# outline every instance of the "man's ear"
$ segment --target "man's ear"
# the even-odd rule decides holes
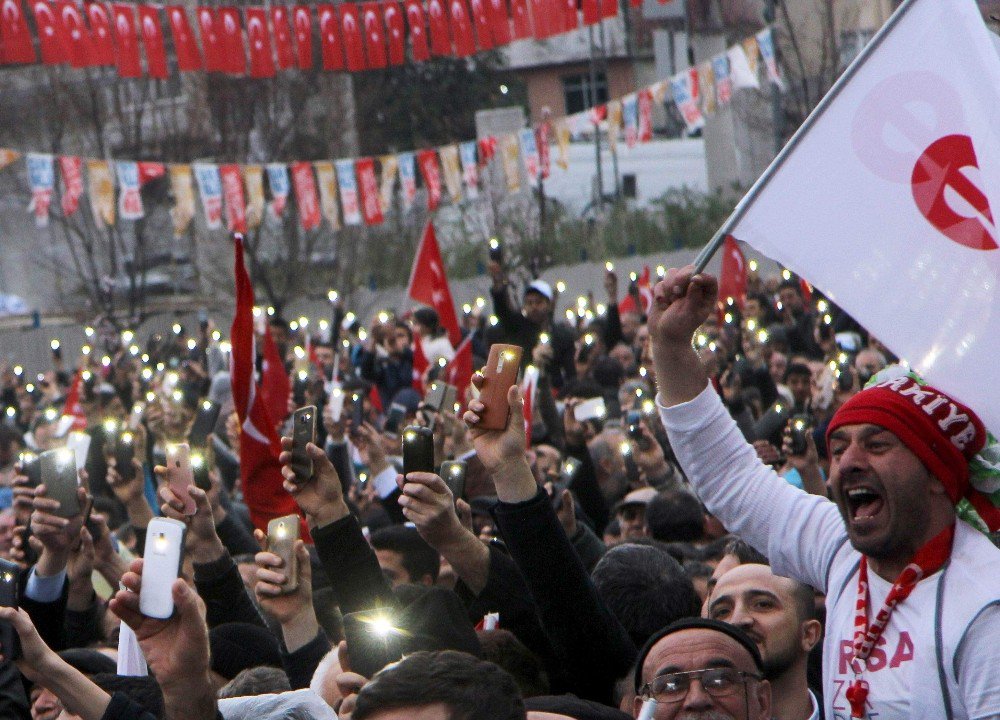
[[[771,688],[770,683],[766,680],[761,680],[758,684],[755,700],[760,710],[759,718],[771,718]]]
[[[808,653],[819,643],[822,637],[823,626],[820,621],[813,619],[803,622],[800,628],[800,639],[803,650]]]

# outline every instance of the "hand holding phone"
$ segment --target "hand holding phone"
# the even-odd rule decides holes
[[[467,463],[459,460],[454,460],[442,462],[440,470],[440,475],[450,490],[456,501],[463,497],[465,490],[467,467]]]
[[[312,476],[314,471],[313,462],[306,450],[307,444],[311,443],[315,444],[316,436],[316,407],[311,405],[296,410],[293,416],[292,455],[292,460],[290,464],[295,474],[296,481],[300,483],[307,482]]]
[[[367,678],[371,677],[385,666],[402,658],[401,642],[403,631],[395,627],[387,611],[363,611],[346,614],[343,618],[344,633],[350,657],[351,670]]]
[[[281,586],[284,594],[294,592],[298,587],[299,578],[297,556],[295,550],[295,545],[300,536],[300,524],[298,515],[288,515],[271,520],[268,524],[267,534],[268,542],[268,551],[278,556],[283,561],[282,569],[286,579]]]
[[[195,483],[191,463],[191,452],[188,443],[180,443],[173,445],[168,445],[166,455],[167,483],[171,490],[184,504],[183,514],[193,516],[197,509],[196,504],[190,493],[190,487]]]
[[[6,607],[15,608],[19,607],[20,591],[20,569],[17,564],[5,559],[0,559],[0,607]],[[16,630],[10,622],[0,620],[0,652],[6,662],[20,658],[21,654],[20,638]]]
[[[153,519],[148,526],[143,558],[144,562],[139,597],[139,610],[144,616],[164,620],[170,618],[174,611],[172,588],[174,582],[179,576],[183,555],[186,527],[183,522],[169,518],[159,517]]]
[[[506,428],[510,410],[507,396],[511,387],[516,383],[522,355],[522,347],[498,343],[491,346],[488,360],[483,372],[484,381],[480,390],[479,400],[484,404],[485,408],[480,417],[478,427],[487,430],[502,430]]]
[[[65,518],[70,518],[80,514],[83,509],[80,504],[78,492],[79,484],[76,456],[73,450],[66,447],[44,452],[40,457],[41,471],[41,477],[46,489],[46,497],[58,501],[59,507],[53,510],[53,514]]]
[[[403,432],[403,475],[405,476],[412,472],[426,472],[431,473],[435,472],[433,431],[429,428],[418,426],[407,426]]]

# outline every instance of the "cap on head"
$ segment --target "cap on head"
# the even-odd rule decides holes
[[[534,292],[541,295],[547,300],[552,301],[554,294],[551,285],[544,280],[536,279],[529,283],[526,287],[524,293],[526,295],[531,292]]]

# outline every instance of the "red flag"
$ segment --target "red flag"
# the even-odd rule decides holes
[[[239,444],[241,487],[255,527],[263,529],[271,519],[289,514],[298,514],[296,503],[284,490],[279,460],[280,444],[273,421],[263,400],[261,390],[254,376],[256,354],[253,313],[254,299],[253,287],[244,265],[242,239],[238,237],[235,243],[236,306],[230,335],[232,347],[230,369],[232,394],[240,425],[240,440]],[[303,524],[303,532],[308,530]]]
[[[64,216],[71,216],[76,212],[79,206],[79,200],[83,193],[82,161],[80,157],[70,156],[59,156],[59,163],[64,185],[61,204]]]
[[[723,253],[721,269],[719,276],[719,295],[720,305],[726,305],[728,298],[732,298],[738,307],[742,308],[746,297],[747,287],[747,270],[745,258],[736,240],[731,236],[726,236],[723,247]]]
[[[338,6],[348,71],[362,71],[366,69],[366,64],[364,52],[364,43],[362,38],[357,6],[351,2],[344,2]]]
[[[227,225],[230,231],[244,233],[247,227],[244,191],[240,166],[236,164],[219,165],[219,170],[225,202]]]
[[[413,351],[412,376],[412,387],[424,396],[424,391],[423,376],[429,366],[429,362],[422,349],[422,345],[419,335],[414,334],[413,339],[414,346]]]
[[[366,2],[360,5],[369,67],[373,68],[384,68],[387,64],[385,33],[382,23],[380,8],[378,2]]]
[[[433,307],[437,313],[442,327],[447,330],[450,341],[454,347],[461,341],[461,334],[442,258],[432,222],[428,221],[415,257],[409,282],[407,294],[411,299]]]
[[[432,149],[417,152],[417,160],[427,191],[427,198],[428,210],[434,211],[441,202],[441,175],[436,151]]]
[[[215,9],[208,7],[199,7],[197,16],[205,59],[206,70],[220,72],[225,71],[225,61],[223,57],[223,52],[221,34],[217,26],[217,19]]]
[[[426,21],[421,0],[406,0],[405,5],[413,58],[417,62],[427,61],[430,57],[430,51],[427,38]]]
[[[381,224],[383,220],[380,195],[380,190],[376,176],[373,158],[362,158],[354,162],[361,200],[362,210],[365,222],[369,225]]]
[[[167,17],[172,30],[178,67],[182,71],[194,71],[203,69],[203,62],[184,7],[179,5],[166,6]]]
[[[320,206],[318,201],[316,184],[311,162],[301,161],[290,165],[292,177],[301,224],[304,230],[314,229],[320,225],[321,219]]]
[[[583,23],[586,25],[593,25],[600,21],[600,12],[598,4],[598,0],[582,0],[581,6]]]
[[[80,10],[73,0],[64,0],[57,5],[62,27],[62,35],[65,45],[70,65],[75,68],[81,68],[97,64],[95,59],[89,30],[87,28]]]
[[[131,5],[120,3],[112,4],[112,11],[114,19],[116,57],[119,76],[125,78],[137,78],[142,76],[138,40],[135,25],[135,20]]]
[[[381,414],[384,410],[377,386],[373,385],[369,390],[368,399],[370,404],[377,413]]]
[[[456,400],[460,403],[459,416],[466,409],[467,401],[467,390],[471,383],[471,379],[473,374],[472,335],[468,334],[456,348],[454,357],[445,367],[442,374],[447,383],[457,388]]]
[[[250,76],[254,78],[266,78],[275,76],[276,70],[273,58],[266,9],[262,7],[251,7],[245,9],[248,42],[250,53]]]
[[[318,5],[321,46],[323,67],[326,70],[341,70],[345,68],[343,48],[341,43],[338,19],[334,5]]]
[[[495,136],[490,135],[478,141],[478,148],[479,164],[484,167],[488,164],[491,159],[495,156],[498,142]]]
[[[452,50],[448,27],[448,18],[442,0],[428,0],[428,10],[430,33],[430,43],[433,54],[441,56],[452,55]]]
[[[530,448],[532,436],[533,416],[533,408],[534,404],[537,378],[537,370],[530,372],[531,368],[525,372],[520,388],[523,399],[523,418],[526,441],[526,448]]]
[[[563,31],[571,31],[579,28],[579,22],[578,9],[576,0],[563,0]]]
[[[531,37],[532,33],[528,10],[527,0],[510,0],[511,6],[511,13],[513,21],[513,39],[525,39]]]
[[[618,0],[598,0],[601,12],[601,19],[614,18],[618,13]]]
[[[29,29],[19,0],[3,0],[0,10],[0,46],[2,50],[0,58],[4,64],[18,63],[27,64],[36,62],[36,56],[33,45],[31,33]]]
[[[274,35],[274,42],[279,68],[285,70],[292,68],[295,64],[295,54],[293,48],[289,22],[288,9],[281,5],[273,5],[271,9],[271,18]]]
[[[166,167],[163,163],[153,162],[137,162],[140,186],[148,182],[166,175]]]
[[[508,44],[511,40],[510,21],[507,8],[507,0],[487,0],[487,8],[489,17],[491,37],[495,45],[503,45]]]
[[[465,57],[475,53],[476,49],[469,12],[464,0],[449,0],[449,9],[451,30],[454,43],[456,56]]]
[[[80,389],[83,370],[79,370],[75,374],[63,405],[63,420],[60,425],[67,423],[66,418],[72,418],[68,430],[85,431],[87,428],[87,419],[80,400]]]
[[[288,416],[288,403],[291,392],[291,383],[283,362],[277,345],[272,336],[269,325],[265,324],[263,350],[260,378],[261,397],[270,417],[276,419],[276,423],[280,424]]]
[[[383,17],[387,31],[388,45],[388,59],[390,64],[399,65],[405,63],[405,28],[402,13],[398,4],[395,0],[391,0],[383,5]]]
[[[221,59],[225,66],[225,72],[237,75],[246,75],[246,55],[239,11],[236,7],[223,7],[218,10],[218,25],[221,29],[220,45],[221,51]]]
[[[42,59],[43,63],[51,65],[62,64],[68,60],[66,47],[63,42],[61,25],[58,21],[52,6],[47,0],[35,0],[32,5],[35,17]]]
[[[551,36],[553,33],[551,26],[551,14],[548,0],[531,0],[530,4],[533,29],[533,34],[536,39],[545,39]]]
[[[156,7],[140,5],[139,10],[140,25],[146,50],[147,66],[148,74],[153,78],[166,79],[168,74],[166,55],[163,40],[159,11]]]
[[[550,175],[551,163],[550,144],[551,126],[550,120],[545,120],[540,124],[536,130],[536,143],[539,155],[539,168],[540,174],[543,179],[547,179]]]
[[[636,305],[633,295],[627,294],[619,303],[618,309],[620,314],[630,312],[634,312],[643,315],[648,314],[652,304],[653,297],[650,282],[650,270],[648,265],[645,266],[642,274],[638,278],[636,284],[639,292],[639,296],[642,306],[641,308]]]
[[[801,277],[799,281],[802,292],[803,298],[806,303],[810,303],[812,299],[813,292],[810,283]]]
[[[311,13],[309,5],[296,5],[294,11],[294,23],[296,42],[297,61],[299,69],[307,70],[312,68],[312,40]]]
[[[483,50],[489,50],[495,45],[492,37],[490,20],[488,14],[488,4],[489,0],[470,0],[471,9],[476,31],[476,37],[479,48]]]

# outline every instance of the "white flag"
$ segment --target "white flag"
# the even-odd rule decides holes
[[[732,83],[734,88],[748,88],[759,89],[759,82],[756,74],[751,67],[745,51],[741,44],[736,44],[727,50],[727,55],[729,60],[730,72]]]
[[[822,113],[815,113],[792,142],[799,140],[732,229],[732,234],[789,267],[818,287],[933,383],[975,409],[995,434],[1000,431],[1000,253],[994,213],[1000,210],[1000,60],[974,0],[915,0],[898,9],[892,29],[876,38],[847,73],[854,72]]]

